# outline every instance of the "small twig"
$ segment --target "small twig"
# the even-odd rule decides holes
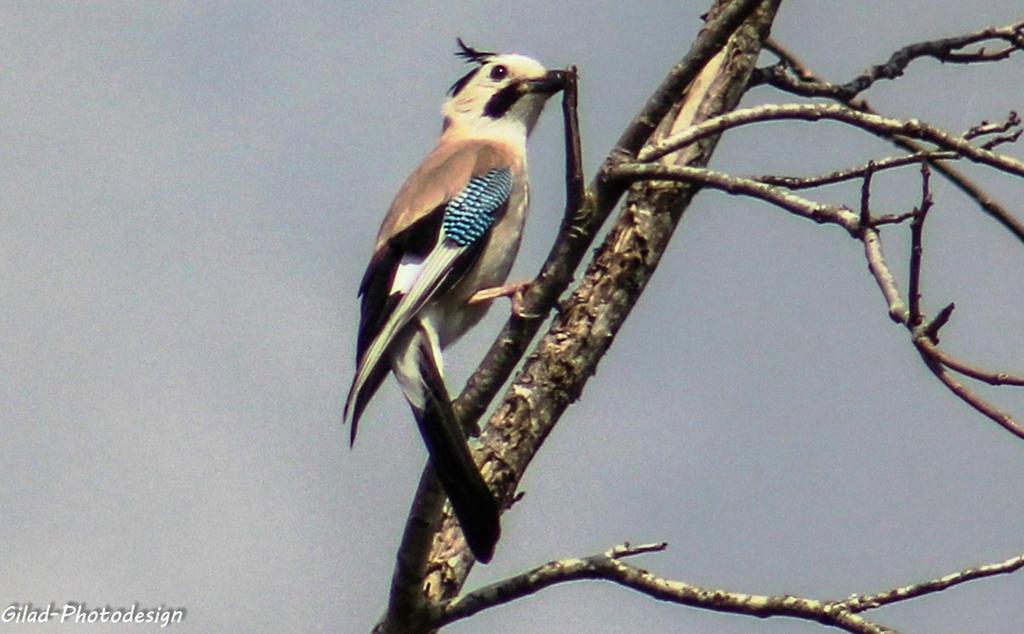
[[[938,332],[948,321],[955,307],[955,303],[951,302],[942,309],[937,316],[922,328],[922,334],[928,338],[932,342],[937,344],[939,341]]]
[[[919,325],[923,319],[920,309],[920,292],[921,262],[923,250],[922,243],[923,225],[933,202],[929,187],[930,179],[930,171],[926,162],[921,165],[922,185],[921,201],[919,207],[914,210],[911,225],[911,249],[909,273],[909,326],[913,328]]]
[[[900,224],[915,216],[915,212],[911,211],[900,214],[887,214],[880,216],[873,217],[871,220],[871,226],[876,227],[893,224]]]
[[[871,182],[875,169],[875,163],[869,162],[864,173],[861,191],[861,195],[860,214],[859,219],[861,227],[872,227],[870,209],[870,194]]]
[[[1021,122],[1019,115],[1016,111],[1010,111],[1006,120],[998,123],[991,123],[987,121],[983,121],[970,129],[962,135],[964,139],[970,140],[982,136],[993,134],[1000,134],[1008,132],[1013,128],[1019,126]]]
[[[991,150],[1000,145],[1008,143],[1015,143],[1021,137],[1022,131],[1019,129],[1011,133],[999,135],[982,144],[980,147],[986,150]]]

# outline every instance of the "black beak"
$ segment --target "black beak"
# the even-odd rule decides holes
[[[526,92],[531,93],[554,94],[560,91],[565,87],[567,75],[566,71],[560,70],[554,70],[549,72],[540,78],[530,80],[523,82],[523,86]]]

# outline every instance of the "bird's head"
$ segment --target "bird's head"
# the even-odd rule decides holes
[[[525,139],[535,125],[546,100],[565,86],[565,71],[549,71],[536,60],[522,55],[482,52],[468,46],[459,38],[459,50],[456,55],[477,66],[454,83],[449,91],[450,97],[442,107],[445,131],[474,136],[505,136]]]

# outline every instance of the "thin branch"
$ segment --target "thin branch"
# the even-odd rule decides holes
[[[874,227],[865,227],[861,239],[864,245],[865,255],[869,270],[876,282],[888,306],[888,314],[894,322],[903,324],[907,323],[909,311],[906,304],[900,295],[895,279],[888,266],[883,253],[880,233]]]
[[[608,172],[610,178],[623,181],[658,180],[692,183],[720,190],[729,194],[750,196],[766,201],[801,217],[820,223],[837,224],[855,236],[860,228],[858,215],[843,205],[824,205],[798,196],[784,188],[771,186],[751,179],[735,176],[709,169],[678,165],[625,163],[616,166]]]
[[[965,139],[970,140],[981,136],[985,136],[993,134],[1001,134],[1006,133],[1020,125],[1021,121],[1019,114],[1015,111],[1010,111],[1009,115],[1004,121],[996,123],[991,123],[987,121],[983,121],[978,125],[974,126],[962,135]]]
[[[915,212],[911,211],[900,214],[886,214],[879,216],[873,216],[870,221],[872,227],[879,227],[885,225],[891,225],[900,224],[914,217]]]
[[[750,178],[763,183],[779,186],[794,190],[814,188],[864,177],[870,166],[873,172],[877,173],[882,171],[899,168],[910,165],[941,160],[958,160],[964,158],[957,153],[950,151],[924,151],[907,155],[875,159],[868,164],[844,170],[839,170],[823,175],[804,177],[773,175],[763,175]],[[880,221],[876,218],[875,223]]]
[[[1011,174],[1024,177],[1024,162],[1011,157],[973,146],[970,142],[917,119],[899,120],[861,112],[842,105],[830,104],[768,104],[733,111],[688,128],[641,152],[638,158],[641,162],[653,161],[707,136],[720,133],[725,130],[758,122],[786,120],[818,121],[824,119],[842,122],[884,137],[902,136],[914,138],[934,144],[940,148],[957,152],[972,161],[990,166]]]
[[[866,227],[871,226],[870,199],[871,183],[873,175],[875,171],[875,166],[873,162],[869,162],[863,176],[863,180],[861,190],[861,197],[859,221],[861,227]]]
[[[952,392],[977,411],[992,420],[1017,437],[1024,439],[1024,428],[1009,415],[989,403],[964,385],[949,373],[943,365],[933,358],[928,349],[931,344],[922,338],[914,338],[914,343],[928,367],[939,380]]]
[[[748,615],[760,618],[783,616],[821,623],[859,634],[880,634],[894,631],[858,616],[847,605],[788,595],[772,596],[739,593],[701,587],[661,577],[622,561],[626,557],[663,550],[665,543],[633,547],[627,544],[590,557],[553,561],[520,575],[504,580],[445,603],[437,611],[435,624],[439,626],[466,618],[486,609],[511,602],[557,584],[586,579],[610,581],[659,600],[716,611]]]
[[[923,320],[920,308],[921,291],[920,293],[921,262],[923,251],[922,238],[924,222],[933,203],[929,187],[930,181],[930,172],[927,162],[921,165],[922,183],[922,192],[920,206],[914,210],[911,225],[911,249],[909,273],[909,304],[910,310],[908,326],[917,327]]]
[[[1001,562],[983,565],[952,573],[936,579],[897,588],[871,595],[855,595],[834,605],[842,604],[852,612],[860,612],[911,599],[943,591],[949,588],[971,581],[1004,574],[1009,574],[1024,568],[1024,553]]]
[[[928,338],[924,338],[918,344],[918,348],[924,348],[926,353],[944,366],[961,374],[994,386],[1009,386],[1024,387],[1024,376],[1013,375],[1002,371],[988,371],[969,364],[953,356],[939,348]]]
[[[894,52],[886,62],[871,66],[861,74],[842,84],[821,83],[813,80],[814,75],[788,51],[776,44],[770,48],[779,56],[783,64],[764,69],[758,69],[754,83],[766,83],[792,91],[798,91],[805,97],[825,97],[840,101],[852,100],[881,79],[893,80],[901,76],[912,61],[925,57],[930,57],[944,63],[963,64],[993,62],[1005,59],[1017,50],[1024,50],[1024,21],[999,27],[992,27],[964,35],[912,44]],[[960,49],[991,40],[1004,42],[1008,44],[994,51],[987,51],[984,47],[974,51],[961,51]],[[785,74],[786,65],[798,76],[795,80]]]
[[[797,215],[821,223],[838,224],[863,242],[868,266],[886,301],[890,318],[895,322],[906,325],[912,332],[924,319],[919,307],[920,293],[921,229],[931,203],[927,164],[922,164],[922,200],[919,207],[907,215],[912,218],[912,249],[910,281],[910,307],[902,299],[896,282],[883,254],[881,238],[876,228],[879,222],[871,217],[869,204],[870,168],[865,174],[860,215],[843,206],[826,206],[797,196],[786,190],[707,169],[691,167],[626,163],[609,170],[609,178],[629,180],[660,180],[696,183],[736,195],[746,195],[768,202]],[[1005,373],[986,372],[966,365],[939,351],[931,342],[937,335],[937,330],[948,317],[948,308],[933,322],[925,326],[924,337],[915,336],[914,341],[929,367],[939,380],[964,401],[1014,434],[1023,437],[1024,429],[1010,416],[996,408],[954,379],[942,366],[947,366],[955,370],[966,369],[965,375],[1002,385],[1024,384],[1024,380]]]
[[[610,581],[659,600],[723,612],[742,614],[762,618],[782,616],[818,622],[852,632],[894,632],[886,627],[855,616],[859,613],[946,590],[971,581],[1012,573],[1024,568],[1024,553],[1001,562],[986,564],[948,574],[938,578],[869,595],[856,594],[842,600],[825,601],[788,595],[773,596],[738,593],[702,587],[657,576],[641,568],[622,562],[627,557],[662,551],[668,546],[664,543],[633,546],[627,543],[591,557],[553,561],[516,576],[495,583],[442,604],[432,611],[431,620],[435,626],[441,626],[470,617],[484,610],[507,604],[557,584],[586,579]]]
[[[806,81],[814,81],[815,79],[813,72],[799,60],[800,59],[774,39],[769,37],[764,44],[764,48],[778,57],[784,69],[788,68],[799,78]],[[751,84],[756,86],[756,81],[762,69],[755,69],[753,75]]]

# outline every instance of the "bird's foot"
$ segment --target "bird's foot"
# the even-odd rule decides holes
[[[528,313],[525,309],[524,302],[524,293],[532,286],[533,280],[505,284],[501,286],[480,290],[470,297],[467,303],[473,304],[491,301],[500,297],[509,297],[511,301],[513,314],[522,319],[537,319],[540,315]]]

